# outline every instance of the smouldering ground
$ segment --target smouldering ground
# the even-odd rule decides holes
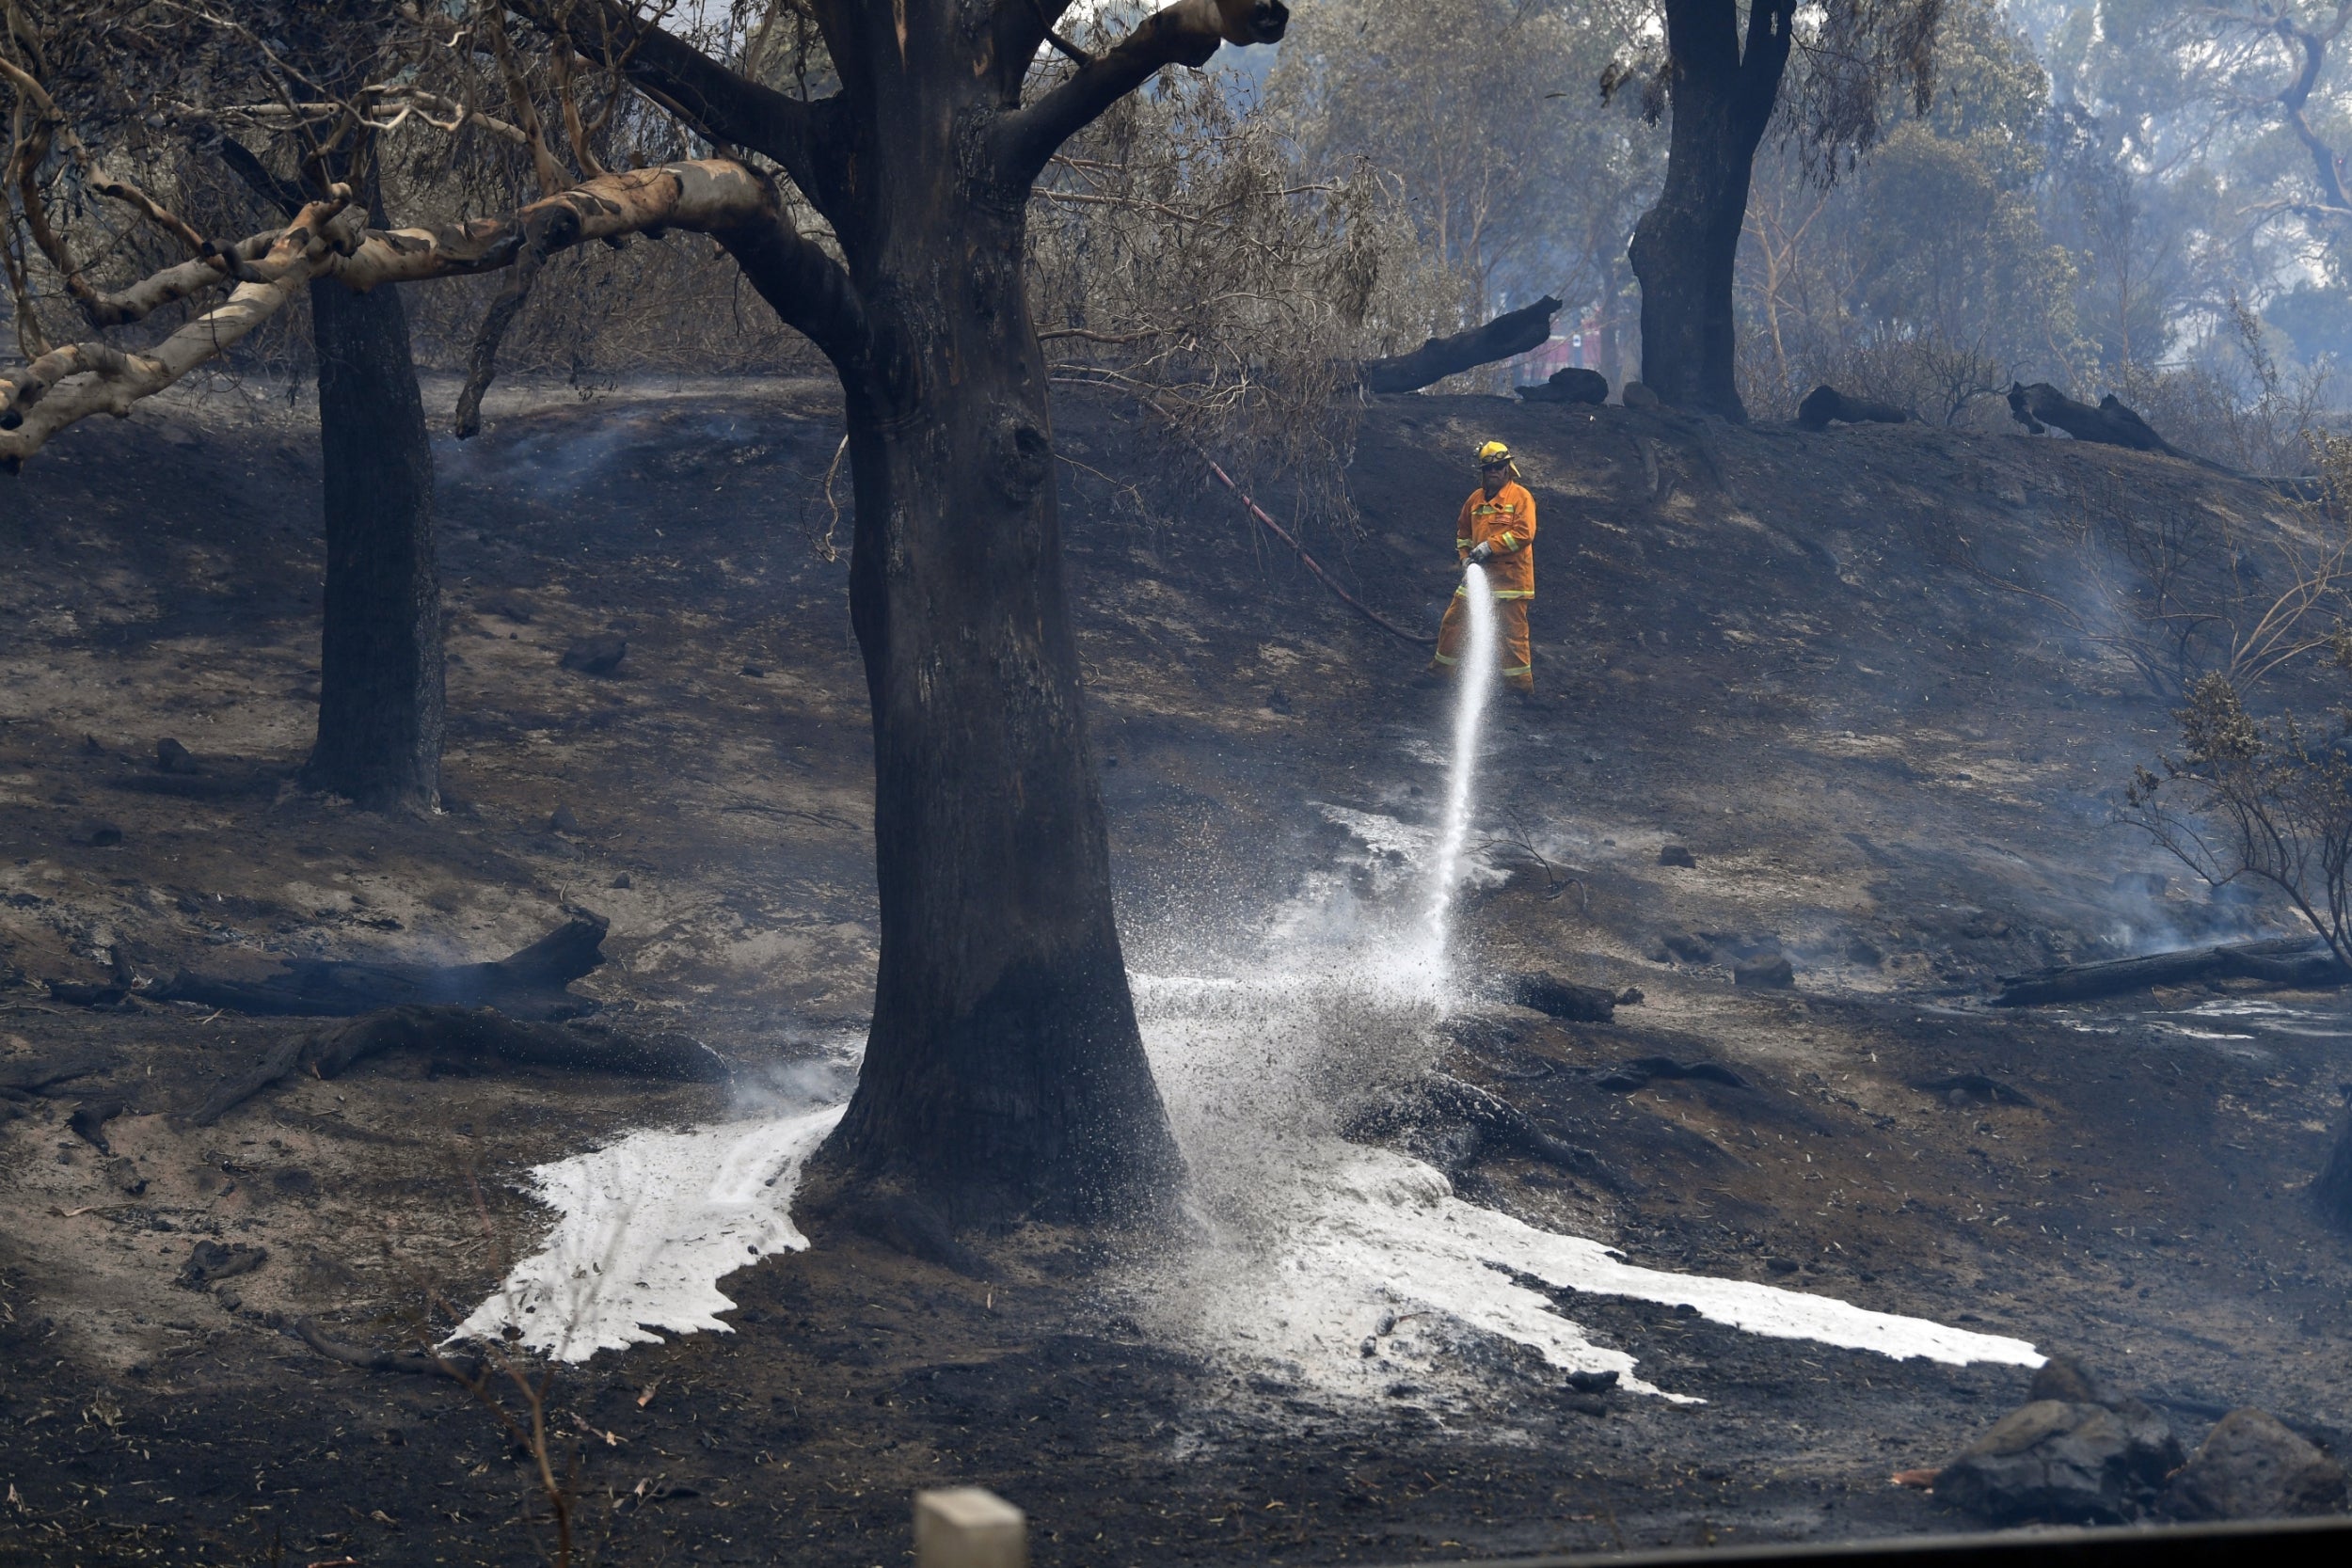
[[[0,1131],[0,1330],[9,1358],[0,1553],[35,1560],[533,1561],[523,1474],[486,1418],[444,1384],[333,1367],[280,1330],[310,1314],[350,1339],[392,1344],[434,1289],[469,1304],[545,1221],[513,1188],[522,1169],[633,1129],[806,1101],[864,1014],[872,958],[866,736],[839,565],[816,553],[836,428],[821,388],[653,386],[615,399],[511,391],[482,441],[443,452],[453,809],[429,821],[366,816],[281,787],[304,743],[315,665],[315,446],[283,403],[225,394],[72,432],[6,490],[0,552],[0,1065],[94,1053],[131,1111],[105,1130],[148,1188],[130,1197],[56,1107]],[[2338,999],[2201,990],[2095,1010],[2006,1015],[1979,1005],[1994,972],[2265,924],[2184,889],[2116,891],[2119,875],[2167,869],[2106,816],[2123,776],[2162,740],[2163,710],[2030,600],[1967,567],[2058,584],[2070,492],[2214,509],[2264,527],[2272,500],[2167,459],[1919,430],[1738,432],[1650,415],[1408,398],[1368,410],[1351,484],[1366,528],[1315,546],[1391,615],[1433,621],[1472,438],[1509,439],[1542,505],[1537,707],[1501,718],[1481,795],[1485,859],[1508,877],[1472,900],[1463,961],[1644,989],[1613,1025],[1564,1026],[1495,1004],[1456,1024],[1449,1064],[1610,1164],[1619,1189],[1513,1158],[1467,1157],[1455,1190],[1530,1222],[1609,1240],[1636,1263],[1777,1283],[2074,1352],[2168,1405],[2192,1441],[2215,1408],[2259,1402],[2326,1435],[2352,1425],[2344,1371],[2352,1268],[2299,1201],[2352,1065]],[[1612,1395],[1598,1413],[1507,1347],[1472,1348],[1474,1393],[1334,1401],[1281,1369],[1224,1362],[1104,1295],[1120,1243],[1034,1231],[981,1241],[992,1273],[972,1278],[846,1232],[731,1277],[737,1330],[600,1357],[558,1382],[590,1524],[614,1560],[878,1562],[905,1549],[908,1491],[947,1479],[993,1485],[1031,1511],[1040,1562],[1343,1560],[1942,1529],[1958,1523],[1886,1473],[1944,1459],[2019,1398],[2026,1375],[1764,1340],[1640,1303],[1576,1297],[1563,1310],[1696,1406]],[[1423,654],[1383,638],[1263,546],[1229,498],[1151,487],[1152,518],[1073,468],[1067,511],[1090,696],[1136,966],[1265,963],[1264,922],[1311,906],[1327,941],[1389,895],[1359,828],[1422,826],[1438,791],[1441,697],[1403,692]],[[137,1003],[125,1014],[58,1006],[35,982],[190,966],[253,973],[309,953],[496,956],[547,928],[568,901],[611,917],[610,963],[583,986],[627,1018],[695,1031],[750,1069],[743,1095],[388,1059],[340,1081],[297,1083],[200,1132],[171,1118],[294,1025]],[[1142,478],[1159,463],[1116,409],[1065,404],[1058,436],[1089,467]],[[171,1282],[199,1235],[269,1248],[229,1306]],[[130,788],[160,736],[182,739],[223,784],[204,799]],[[1611,1089],[1592,1069],[1659,1054],[1725,1063],[1747,1086],[1684,1079]],[[1735,990],[1723,958],[1770,936],[1796,961],[1795,992]],[[619,679],[560,671],[567,640],[615,626],[631,643]],[[1717,962],[1659,962],[1666,934],[1709,934]],[[1967,1074],[2014,1091],[1996,1101],[1920,1086]]]

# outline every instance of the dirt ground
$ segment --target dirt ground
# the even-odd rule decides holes
[[[298,404],[228,388],[69,432],[0,495],[0,1069],[93,1069],[0,1130],[1,1560],[35,1562],[531,1562],[549,1539],[527,1468],[486,1413],[447,1382],[331,1364],[287,1331],[302,1316],[351,1343],[398,1346],[441,1300],[470,1305],[546,1222],[516,1186],[525,1168],[613,1136],[801,1095],[863,1020],[874,960],[867,736],[824,480],[839,430],[822,386],[679,384],[581,400],[563,388],[506,388],[485,437],[441,452],[451,718],[444,815],[373,816],[294,790],[317,682],[316,447]],[[1505,1156],[1463,1164],[1463,1196],[1618,1245],[1636,1263],[1774,1282],[2070,1350],[2167,1409],[2190,1443],[2223,1408],[2259,1403],[2343,1451],[2352,1259],[2301,1202],[2352,1076],[2344,999],[2235,988],[2022,1013],[1983,1006],[1996,973],[2286,927],[2279,910],[2213,900],[2110,817],[2122,783],[2164,740],[2164,704],[2050,603],[2081,586],[2063,520],[2090,498],[2294,528],[2283,502],[2171,460],[2028,439],[1907,429],[1737,431],[1639,412],[1428,398],[1368,408],[1349,483],[1363,527],[1310,543],[1366,599],[1406,625],[1434,626],[1473,441],[1510,440],[1541,506],[1536,705],[1502,711],[1481,795],[1482,856],[1508,878],[1473,896],[1463,951],[1496,974],[1534,968],[1645,993],[1612,1024],[1563,1025],[1497,1002],[1461,1022],[1448,1063],[1619,1172],[1613,1188]],[[1572,1394],[1524,1359],[1499,1355],[1481,1399],[1343,1405],[1154,1343],[1091,1288],[1122,1241],[1044,1231],[981,1239],[985,1274],[957,1274],[856,1235],[818,1231],[812,1249],[730,1275],[734,1327],[565,1369],[551,1394],[587,1540],[608,1562],[898,1562],[914,1487],[977,1482],[1029,1511],[1039,1563],[1357,1561],[1916,1532],[1964,1523],[1888,1473],[1945,1460],[2020,1399],[2027,1375],[1767,1340],[1639,1302],[1576,1296],[1563,1309],[1703,1405]],[[1268,907],[1356,851],[1326,806],[1425,816],[1440,777],[1444,695],[1411,687],[1423,657],[1339,606],[1217,491],[1172,491],[1159,450],[1114,406],[1063,405],[1070,563],[1132,952]],[[289,957],[496,958],[552,927],[571,906],[609,917],[608,963],[581,985],[617,1022],[692,1032],[740,1067],[733,1091],[386,1056],[341,1079],[298,1081],[203,1129],[180,1115],[302,1024],[137,999],[99,1010],[52,1000],[44,982],[269,972]],[[266,1247],[267,1263],[211,1292],[174,1283],[199,1239]],[[1656,1054],[1724,1063],[1740,1081],[1612,1078],[1615,1063]],[[1775,942],[1796,966],[1793,990],[1734,987],[1731,958]],[[611,628],[629,648],[611,678],[558,666],[571,639]],[[98,1148],[66,1125],[77,1103],[124,1100]],[[151,768],[167,736],[199,759],[192,780]]]

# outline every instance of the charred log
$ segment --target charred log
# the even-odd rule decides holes
[[[251,1070],[224,1085],[188,1116],[192,1126],[209,1126],[256,1094],[306,1069],[322,1078],[337,1077],[359,1062],[394,1049],[419,1049],[478,1061],[620,1074],[673,1082],[722,1082],[730,1074],[726,1063],[705,1044],[679,1034],[630,1035],[594,1024],[519,1022],[485,1008],[403,1006],[337,1027],[280,1042]]]
[[[255,1015],[351,1017],[387,1007],[416,1005],[489,1007],[514,1018],[548,1020],[582,1016],[596,1010],[596,1001],[568,991],[567,986],[603,962],[600,947],[609,924],[602,916],[578,911],[564,926],[505,958],[492,962],[441,966],[303,959],[286,960],[288,973],[258,982],[235,981],[184,971],[146,993],[152,1000],[193,1002]]]
[[[1389,394],[1412,392],[1451,375],[1533,350],[1549,340],[1551,319],[1563,306],[1559,299],[1548,295],[1531,305],[1501,315],[1478,327],[1444,338],[1431,338],[1412,353],[1365,361],[1358,368],[1362,386],[1373,393]]]
[[[1507,992],[1513,1002],[1558,1020],[1584,1022],[1612,1022],[1620,994],[1610,990],[1566,981],[1547,973],[1534,972],[1512,975]]]
[[[2137,413],[2121,403],[2112,393],[2106,394],[2096,407],[2075,401],[2047,382],[2026,385],[2013,382],[2007,395],[2012,419],[2038,436],[2053,425],[2078,440],[2176,456],[2185,456],[2165,441]]]
[[[1553,372],[1544,383],[1520,386],[1515,388],[1520,399],[1525,402],[1596,405],[1605,404],[1609,393],[1609,380],[1598,372],[1576,367],[1565,367]]]
[[[2290,938],[2214,946],[2090,964],[2058,966],[2026,974],[2001,977],[2002,991],[1992,1000],[1995,1006],[2039,1006],[2095,999],[2161,986],[2226,978],[2248,978],[2292,986],[2330,987],[2352,983],[2352,974],[2318,938]]]
[[[1801,428],[1814,432],[1825,431],[1833,422],[1852,423],[1873,422],[1898,424],[1911,421],[1915,417],[1908,410],[1890,404],[1851,396],[1826,384],[1818,387],[1800,403],[1796,420]]]

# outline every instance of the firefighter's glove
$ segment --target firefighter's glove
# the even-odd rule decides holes
[[[1470,563],[1483,566],[1491,559],[1493,548],[1491,543],[1482,542],[1470,551],[1468,559]]]

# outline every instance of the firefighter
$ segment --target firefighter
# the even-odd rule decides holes
[[[1524,698],[1534,698],[1528,609],[1534,596],[1533,543],[1536,529],[1535,502],[1521,482],[1505,443],[1489,440],[1477,449],[1481,483],[1464,501],[1457,520],[1455,543],[1459,562],[1484,567],[1496,608],[1500,674]],[[1468,629],[1465,590],[1458,587],[1441,623],[1438,644],[1429,670],[1449,676],[1458,663]]]

